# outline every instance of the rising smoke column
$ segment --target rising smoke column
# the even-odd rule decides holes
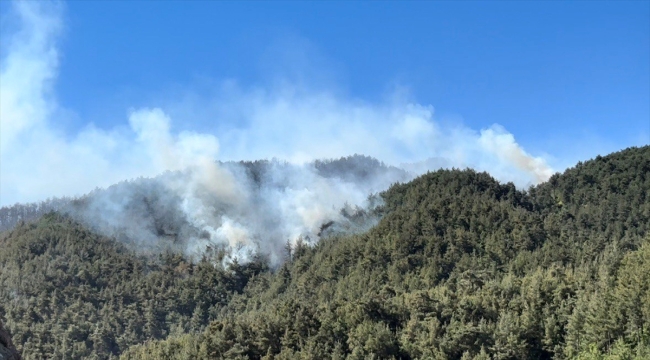
[[[375,103],[338,96],[327,90],[308,90],[292,84],[279,87],[242,88],[231,83],[223,88],[223,94],[198,101],[194,108],[216,108],[215,133],[174,132],[172,117],[167,109],[179,109],[175,104],[131,110],[110,129],[97,128],[89,118],[81,129],[72,132],[61,126],[73,112],[57,103],[53,87],[60,59],[57,42],[65,25],[62,20],[63,5],[59,3],[33,2],[12,2],[9,15],[20,26],[2,33],[0,68],[0,205],[43,200],[50,197],[91,195],[78,201],[70,213],[105,233],[122,238],[142,248],[154,249],[162,242],[190,252],[199,251],[207,245],[220,245],[241,250],[242,256],[258,250],[278,259],[283,245],[302,239],[317,241],[325,223],[347,223],[341,208],[369,208],[368,194],[384,190],[395,181],[405,181],[418,174],[441,167],[473,168],[489,172],[500,180],[513,181],[521,187],[545,181],[553,172],[544,159],[529,155],[505,129],[495,125],[479,132],[465,127],[446,128],[435,122],[433,107],[401,98]],[[408,163],[409,176],[399,172],[377,173],[362,180],[350,180],[343,171],[326,177],[311,160],[337,158],[351,154],[366,154],[391,164]],[[220,157],[234,160],[280,158],[289,163],[273,162],[264,169],[261,183],[251,177],[248,169],[232,164],[225,166],[216,162]],[[174,111],[174,118],[185,120],[182,111]]]
[[[553,169],[547,164],[543,158],[538,157],[534,157],[525,152],[521,146],[516,143],[513,135],[509,133],[499,126],[495,126],[481,131],[480,143],[485,149],[499,158],[519,169],[533,176],[534,183],[537,184],[548,180],[554,173]]]

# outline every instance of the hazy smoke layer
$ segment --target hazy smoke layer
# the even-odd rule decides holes
[[[407,180],[411,175],[442,167],[470,167],[488,171],[499,179],[526,186],[546,180],[553,172],[544,159],[527,154],[506,130],[497,125],[479,132],[459,126],[455,128],[443,127],[435,122],[432,108],[400,99],[378,104],[342,98],[326,91],[309,91],[289,84],[276,88],[247,90],[226,82],[216,97],[200,104],[218,109],[214,133],[172,132],[170,113],[160,108],[144,108],[131,111],[126,122],[110,130],[97,129],[89,120],[86,127],[73,134],[66,133],[61,125],[74,113],[57,105],[53,88],[59,60],[57,41],[63,26],[60,3],[14,2],[7,24],[17,24],[16,29],[2,29],[0,72],[0,205],[42,200],[49,197],[76,196],[101,188],[75,203],[72,213],[103,231],[141,245],[156,244],[156,239],[191,252],[207,244],[226,244],[243,253],[260,250],[275,256],[286,241],[315,241],[332,221],[339,226],[361,226],[354,208],[367,209],[368,193],[384,190],[391,182]],[[399,165],[411,174],[376,163],[369,168],[372,176],[359,177],[354,174],[372,161],[367,158],[356,158],[338,163],[312,163],[314,159],[331,159],[358,153],[372,156],[389,164]],[[280,158],[289,161],[252,164],[216,163],[220,157],[228,160]],[[183,105],[169,104],[176,116]],[[351,162],[356,164],[347,169],[332,169]],[[341,211],[348,204],[350,212]]]
[[[410,175],[400,169],[388,167],[369,157],[356,156],[332,161],[295,165],[273,161],[223,163],[219,168],[236,180],[232,198],[214,191],[209,184],[194,180],[196,175],[190,170],[169,172],[152,179],[140,179],[120,183],[103,190],[97,190],[65,207],[65,211],[103,233],[120,239],[142,250],[155,252],[165,248],[180,249],[190,255],[200,255],[207,246],[219,247],[223,245],[234,250],[233,256],[245,259],[253,253],[261,252],[269,256],[272,263],[281,262],[287,244],[294,245],[298,241],[312,243],[318,240],[323,234],[364,230],[375,223],[377,219],[373,209],[382,202],[379,197],[366,195],[386,188],[392,183],[409,179]]]

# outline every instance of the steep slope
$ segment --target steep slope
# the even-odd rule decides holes
[[[602,251],[606,244],[616,242],[621,248],[635,248],[638,244],[638,239],[650,230],[650,146],[632,148],[605,156],[599,156],[592,160],[578,164],[561,175],[556,174],[546,183],[531,189],[530,196],[545,217],[545,226],[553,241],[546,244],[546,249],[543,253],[547,261],[551,259],[561,261],[570,260],[574,262],[589,261]],[[579,244],[581,250],[573,254],[578,258],[564,260],[562,248],[566,242]]]
[[[524,193],[510,184],[500,184],[487,174],[467,170],[436,171],[383,192],[384,205],[375,210],[384,218],[366,233],[328,237],[312,247],[299,242],[285,249],[285,264],[271,271],[262,256],[245,265],[234,262],[228,269],[221,266],[225,251],[214,247],[195,263],[175,252],[135,253],[122,243],[96,234],[68,217],[52,213],[0,235],[0,315],[25,359],[106,359],[120,355],[126,359],[291,359],[364,358],[437,359],[591,359],[608,353],[627,358],[650,359],[650,284],[649,191],[650,147],[630,149],[583,163]],[[263,174],[265,162],[249,167],[253,173]],[[361,178],[371,173],[361,171],[355,176]],[[319,171],[331,171],[326,163]]]
[[[154,202],[157,189],[143,190],[150,187],[161,186],[160,181],[163,176],[151,179],[139,179],[135,181],[127,181],[117,184],[106,189],[98,189],[77,199],[66,197],[48,199],[38,203],[16,204],[9,206],[0,207],[0,232],[11,230],[20,222],[27,222],[36,220],[51,211],[72,212],[75,206],[81,206],[95,197],[101,197],[113,193],[123,196],[138,192],[144,200]],[[354,155],[337,159],[314,161],[311,165],[318,176],[327,179],[337,179],[352,184],[365,184],[368,188],[377,192],[385,189],[394,182],[403,182],[411,179],[413,175],[399,168],[388,166],[373,158],[360,155]],[[276,160],[259,160],[257,161],[219,162],[221,166],[235,173],[243,173],[243,182],[252,184],[258,187],[266,185],[272,177],[287,178],[299,170],[295,165],[280,162]],[[155,220],[165,216],[156,212],[163,211],[150,206],[150,208],[137,210],[149,212],[147,221]],[[279,181],[280,186],[290,184]],[[172,202],[164,205],[177,205]]]
[[[104,189],[98,189],[77,199],[53,199],[37,204],[16,205],[0,209],[0,231],[12,229],[17,223],[33,221],[52,210],[67,214],[93,231],[116,239],[141,252],[159,252],[171,249],[192,254],[211,244],[244,245],[244,254],[260,251],[270,256],[274,264],[280,263],[283,249],[287,240],[302,237],[304,241],[315,242],[323,235],[364,231],[376,223],[377,218],[372,212],[374,205],[371,195],[386,189],[392,184],[410,179],[411,175],[397,168],[388,166],[372,158],[356,155],[335,160],[317,161],[311,164],[297,165],[278,161],[232,162],[219,163],[218,170],[197,180],[194,173],[180,171],[164,173],[154,178],[141,178],[124,181]]]
[[[220,310],[236,292],[241,292],[251,276],[266,269],[265,261],[254,261],[245,266],[234,264],[227,270],[217,265],[223,255],[216,251],[207,254],[198,263],[191,263],[178,254],[166,253],[154,256],[137,255],[118,242],[92,233],[67,217],[51,213],[34,223],[24,224],[0,237],[0,314],[13,336],[13,341],[26,359],[75,359],[96,358],[105,359],[122,352],[131,346],[152,339],[160,339],[172,334],[201,330]]]
[[[423,176],[410,183],[393,187],[384,194],[386,216],[366,234],[328,239],[313,247],[294,247],[290,261],[274,274],[265,273],[251,280],[243,294],[235,295],[216,321],[201,335],[187,335],[132,348],[122,357],[126,359],[152,359],[164,355],[169,359],[258,358],[272,359],[316,358],[487,359],[536,359],[601,358],[603,354],[640,359],[650,358],[650,241],[648,230],[650,147],[630,149],[578,165],[525,194],[509,184],[501,185],[486,174],[469,171],[440,171]]]

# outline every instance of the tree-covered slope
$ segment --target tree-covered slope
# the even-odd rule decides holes
[[[188,182],[181,171],[165,173],[153,178],[140,178],[121,182],[104,189],[96,189],[90,193],[77,198],[52,198],[38,203],[18,204],[0,207],[0,232],[11,230],[19,223],[33,221],[51,211],[66,213],[75,219],[104,233],[119,237],[124,233],[139,233],[141,238],[145,229],[150,228],[155,233],[171,234],[178,243],[189,236],[193,231],[181,209],[184,198],[175,195],[169,185],[170,181]],[[304,166],[273,160],[218,162],[219,168],[230,174],[242,189],[250,196],[263,200],[270,189],[283,191],[294,188],[303,188],[311,182],[327,181],[356,188],[366,196],[367,192],[376,192],[386,189],[393,183],[406,181],[413,178],[413,174],[366,156],[354,155],[337,159],[317,160]],[[127,224],[136,219],[138,229],[129,229]],[[213,203],[219,215],[228,212]],[[129,242],[139,242],[142,247],[143,239],[125,239]],[[274,198],[270,201],[280,202],[283,198]]]
[[[408,184],[395,186],[385,193],[385,217],[369,232],[356,236],[327,239],[313,248],[294,248],[291,260],[273,274],[267,272],[253,279],[242,294],[235,295],[220,316],[203,334],[183,336],[132,348],[122,357],[129,359],[178,358],[303,358],[502,359],[599,358],[603,354],[642,359],[650,357],[648,338],[650,323],[648,208],[650,147],[631,149],[583,163],[524,194],[508,184],[501,185],[486,174],[469,171],[438,171],[421,177]]]
[[[118,355],[126,359],[346,359],[601,359],[604,353],[613,358],[650,358],[650,197],[650,147],[629,149],[582,163],[525,193],[476,171],[445,170],[426,174],[407,184],[395,185],[383,193],[382,220],[366,233],[325,238],[313,247],[299,244],[287,251],[285,264],[270,271],[261,258],[245,266],[237,264],[222,269],[218,251],[195,264],[179,255],[139,256],[110,239],[95,235],[68,218],[51,213],[36,223],[22,225],[0,236],[0,313],[26,359],[57,358],[107,358]]]
[[[207,257],[197,263],[191,263],[179,255],[170,253],[148,257],[136,255],[114,240],[96,235],[64,216],[51,213],[35,223],[21,225],[12,231],[0,235],[0,313],[24,359],[71,359],[94,358],[105,359],[119,354],[131,346],[152,339],[160,339],[172,334],[201,330],[229,300],[234,293],[242,291],[249,276],[265,269],[264,262],[254,262],[244,266],[236,265],[227,270],[215,265],[213,260],[219,256]]]

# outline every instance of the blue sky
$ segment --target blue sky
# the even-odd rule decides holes
[[[126,106],[142,103],[167,88],[193,85],[203,79],[234,79],[245,85],[267,84],[275,77],[302,78],[309,86],[335,88],[349,96],[369,100],[381,99],[396,86],[406,87],[417,102],[434,106],[437,114],[461,117],[467,126],[479,129],[497,122],[514,134],[521,143],[553,154],[553,149],[543,148],[559,140],[600,138],[620,148],[649,138],[650,126],[650,5],[643,1],[621,2],[326,2],[311,3],[224,2],[75,2],[67,3],[67,27],[62,46],[63,55],[58,86],[61,102],[82,113],[92,114],[105,107],[101,99],[121,100]]]
[[[191,133],[210,144],[209,155],[224,159],[278,157],[297,161],[363,152],[391,163],[413,162],[434,157],[441,165],[483,169],[509,181],[509,164],[532,175],[523,184],[599,154],[650,143],[650,1],[556,2],[350,2],[74,1],[62,3],[0,2],[2,20],[3,94],[3,175],[2,203],[43,198],[47,192],[34,190],[45,187],[54,195],[65,195],[139,175],[154,175],[170,166],[160,165],[138,173],[146,164],[167,162],[144,156],[124,167],[125,159],[136,152],[153,152],[145,142],[149,129],[182,148]],[[49,177],[55,164],[75,176],[61,179],[61,185],[44,185],[32,179]],[[61,155],[46,161],[16,154],[35,152],[50,143]],[[19,164],[41,161],[34,171]],[[83,168],[99,167],[91,177]]]

